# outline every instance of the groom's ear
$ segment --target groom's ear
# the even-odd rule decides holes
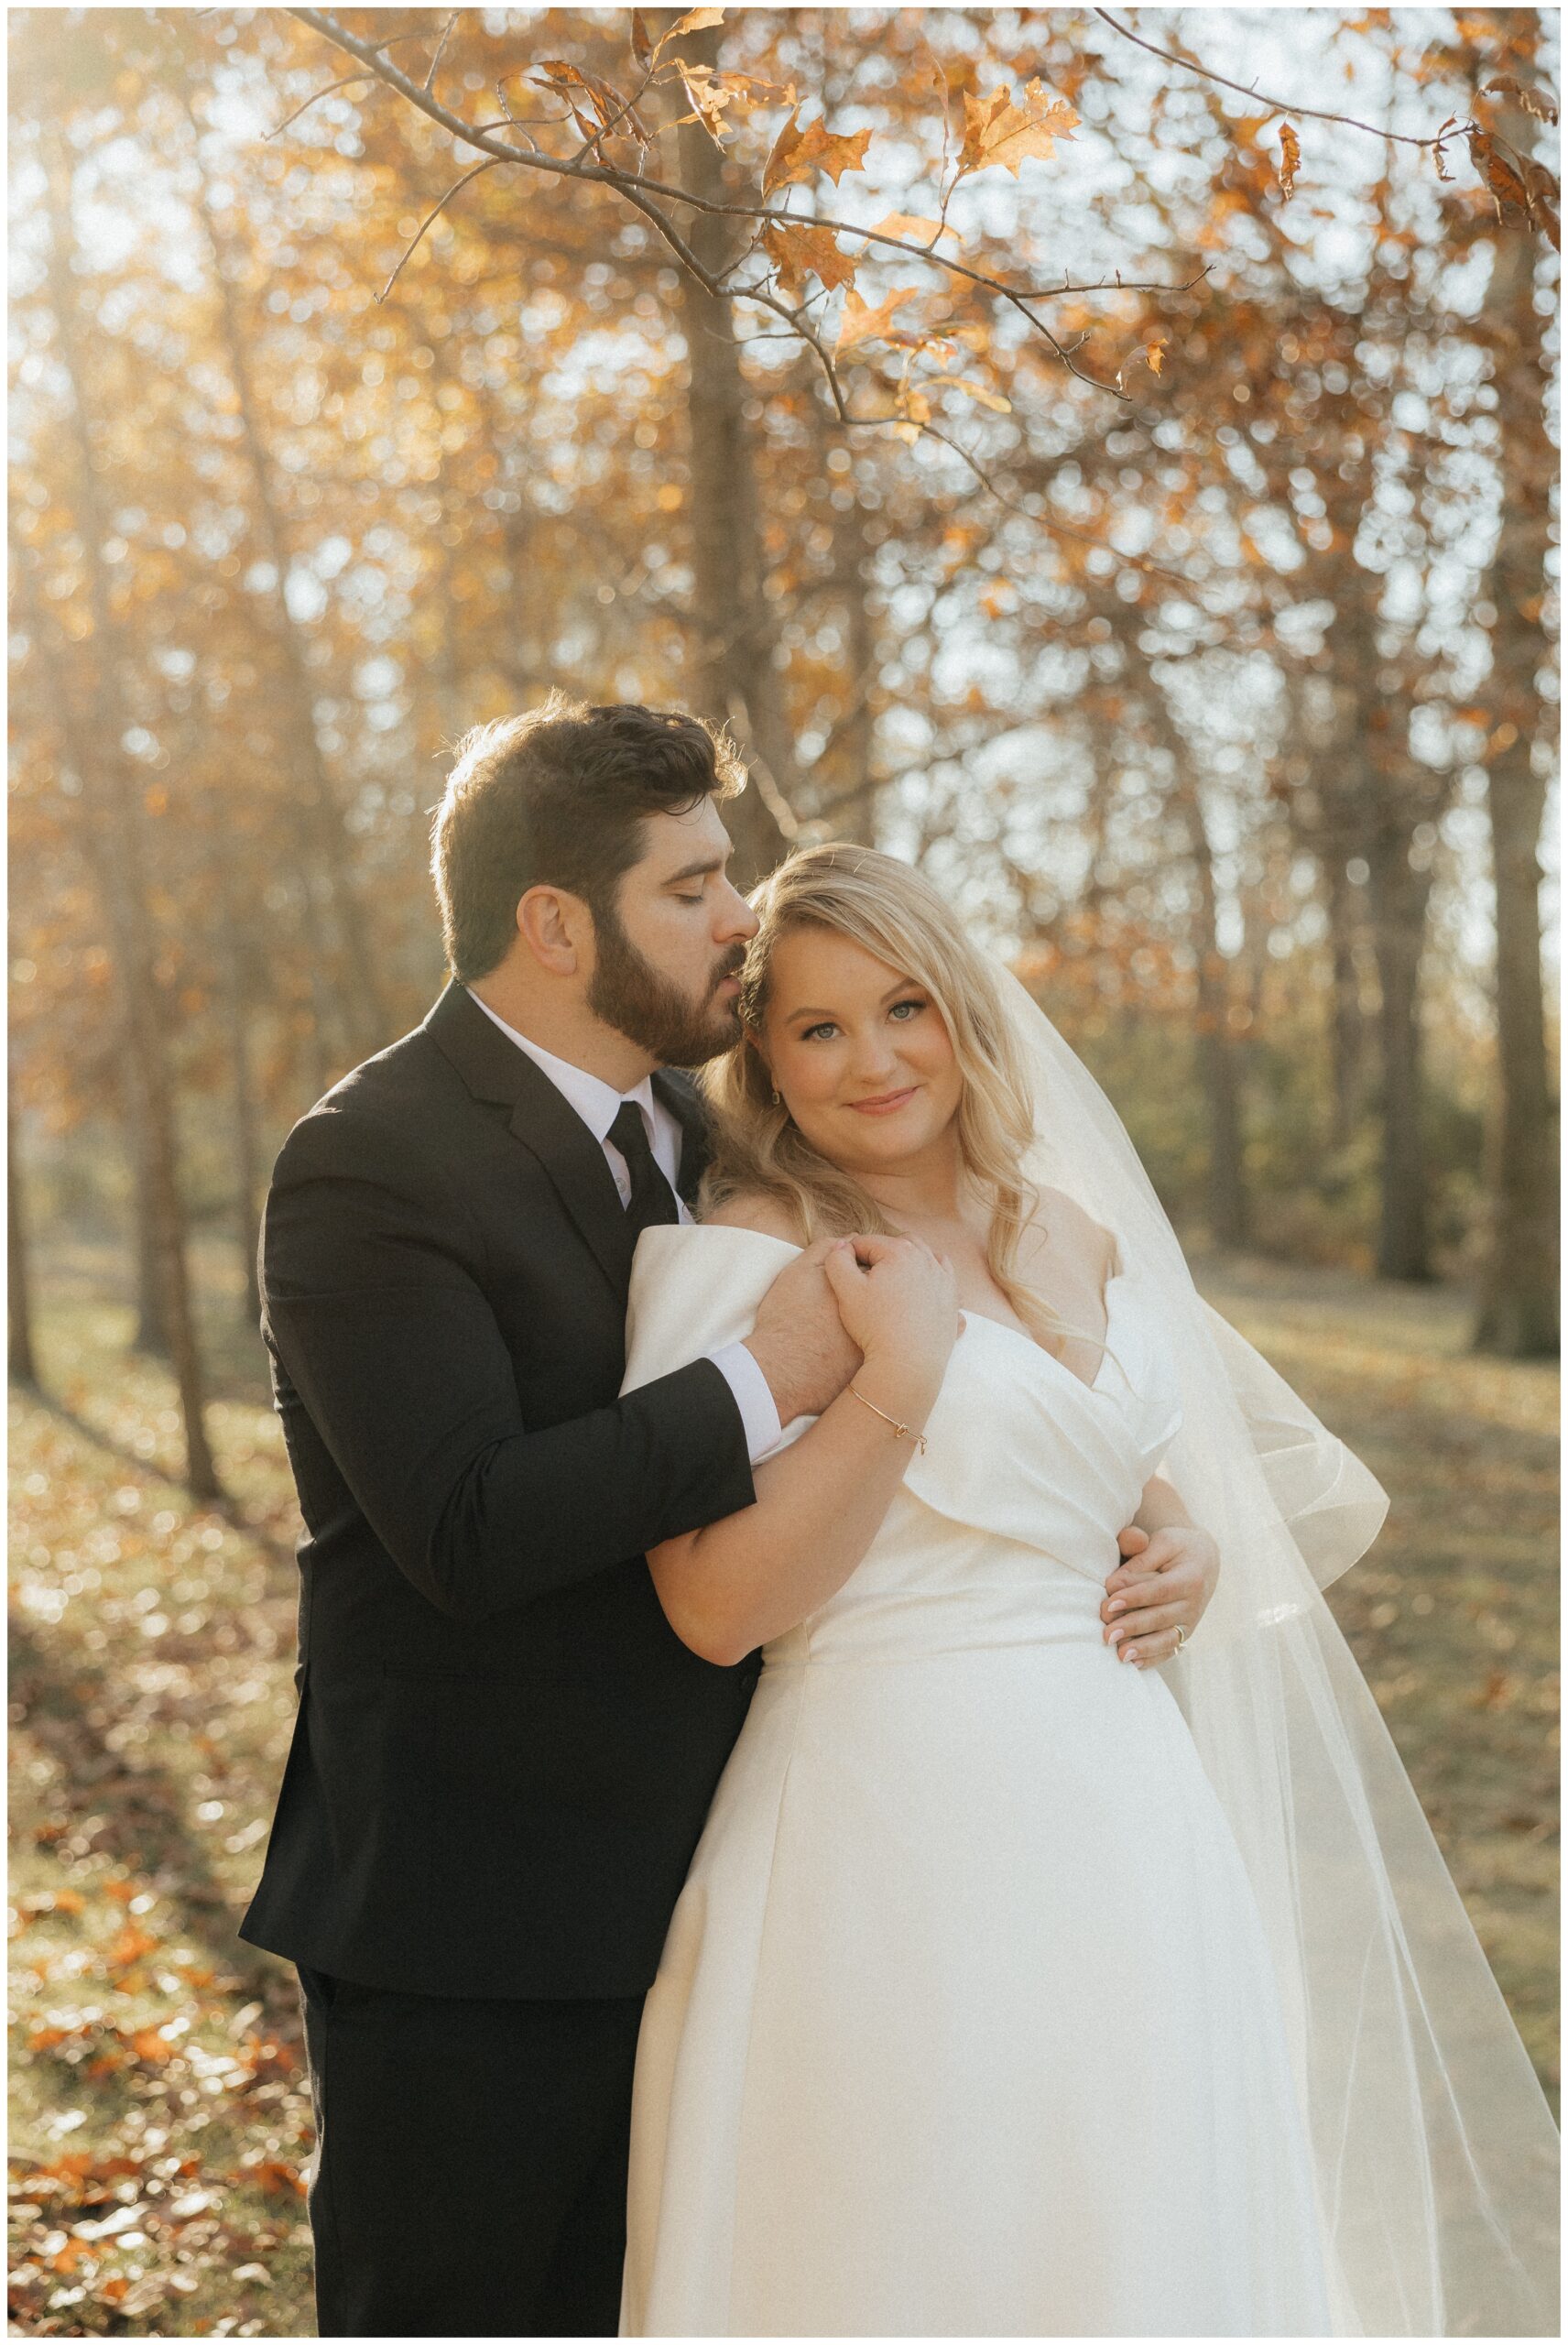
[[[528,951],[541,967],[557,977],[571,977],[592,966],[593,918],[584,900],[569,891],[541,885],[527,891],[518,901],[516,917],[518,933]]]

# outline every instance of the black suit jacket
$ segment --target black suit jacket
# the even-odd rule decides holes
[[[716,1780],[743,1719],[756,1668],[718,1669],[694,1657],[664,1620],[642,1551],[753,1502],[742,1417],[723,1375],[702,1360],[619,1401],[632,1238],[603,1150],[546,1077],[455,985],[418,1030],[350,1074],[296,1126],[278,1158],[262,1242],[263,1329],[302,1511],[299,1710],[262,1879],[241,1935],[300,1964],[371,1986],[455,1996],[609,1997],[646,1989]],[[682,1079],[659,1075],[659,1095],[683,1124],[682,1190],[694,1191],[704,1147],[701,1103]]]

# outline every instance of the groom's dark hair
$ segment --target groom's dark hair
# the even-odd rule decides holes
[[[535,709],[478,726],[463,737],[432,825],[432,867],[451,975],[462,983],[487,975],[504,958],[515,936],[517,902],[532,886],[555,886],[583,898],[598,922],[614,917],[616,884],[641,854],[643,819],[655,813],[685,813],[707,797],[728,798],[745,786],[745,769],[727,737],[691,714],[632,704],[593,706],[556,691]]]

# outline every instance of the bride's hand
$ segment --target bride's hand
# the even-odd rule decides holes
[[[1124,1562],[1106,1580],[1106,1598],[1101,1609],[1106,1638],[1119,1659],[1139,1666],[1167,1663],[1179,1651],[1177,1628],[1192,1637],[1216,1586],[1219,1569],[1218,1546],[1210,1533],[1192,1526],[1169,1526],[1151,1534],[1131,1524],[1118,1535]]]
[[[933,1399],[959,1329],[955,1277],[951,1263],[917,1238],[860,1235],[843,1240],[829,1252],[823,1264],[846,1333],[866,1357],[861,1380],[893,1380],[902,1388],[928,1389]]]

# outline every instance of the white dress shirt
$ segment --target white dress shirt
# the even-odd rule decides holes
[[[690,1224],[693,1218],[678,1190],[682,1133],[678,1118],[656,1097],[650,1075],[624,1095],[584,1070],[557,1057],[513,1028],[467,987],[478,1007],[546,1075],[600,1144],[624,1205],[630,1203],[631,1181],[626,1161],[608,1135],[622,1105],[634,1102],[643,1112],[653,1156],[676,1197],[680,1223]],[[782,1428],[771,1391],[759,1365],[743,1343],[736,1342],[708,1356],[729,1385],[742,1418],[751,1463],[755,1464],[779,1443]]]

